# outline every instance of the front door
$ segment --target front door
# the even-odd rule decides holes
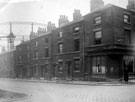
[[[41,65],[41,78],[45,77],[44,76],[44,65]]]
[[[70,61],[68,62],[67,63],[67,74],[68,78],[71,78],[72,76],[72,62]]]

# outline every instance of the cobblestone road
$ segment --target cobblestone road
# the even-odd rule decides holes
[[[133,84],[123,85],[95,85],[97,86],[91,85],[73,85],[67,84],[69,85],[64,84],[48,83],[29,82],[19,81],[9,81],[3,80],[5,81],[0,80],[0,83],[1,89],[9,90],[11,91],[27,93],[27,94],[32,95],[31,97],[21,100],[18,101],[21,102],[135,102],[135,85]],[[0,101],[2,102],[2,100]]]

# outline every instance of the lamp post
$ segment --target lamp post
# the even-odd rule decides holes
[[[14,36],[13,32],[9,32],[11,33],[7,36],[8,42],[8,50],[10,50],[14,49],[14,47],[15,35]]]

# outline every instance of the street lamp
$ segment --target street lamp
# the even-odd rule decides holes
[[[8,45],[9,43],[8,48],[9,50],[14,49],[14,47],[15,35],[14,36],[13,32],[9,32],[11,33],[7,36],[8,41]]]

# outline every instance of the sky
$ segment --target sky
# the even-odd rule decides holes
[[[54,23],[55,23],[56,26],[58,26],[58,20],[60,15],[64,15],[68,16],[69,21],[72,21],[72,16],[75,8],[80,10],[82,15],[84,15],[90,12],[90,0],[0,0],[0,23],[13,21],[17,21],[34,22],[44,23],[46,24],[50,21]],[[20,35],[26,35],[28,36],[31,29],[31,26],[27,24],[28,25],[13,25],[12,28],[13,33],[18,37],[18,38],[15,43],[18,44],[20,41],[19,35],[21,37]],[[127,2],[129,0],[103,0],[105,4],[105,5],[109,3],[112,4],[125,8],[126,8]],[[9,25],[0,24],[0,36],[9,34]],[[0,47],[2,46],[6,46],[7,41],[5,41],[7,40],[3,38],[1,39],[0,40]],[[34,26],[36,31],[38,26]]]

